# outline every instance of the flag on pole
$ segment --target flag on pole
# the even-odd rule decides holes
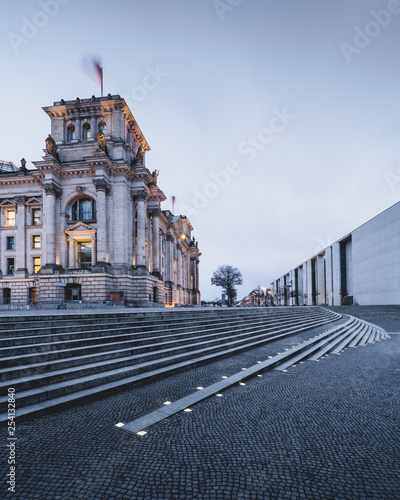
[[[101,97],[103,97],[103,69],[100,58],[92,56],[90,57],[85,57],[82,61],[82,67],[85,73],[96,83],[100,85],[101,91]]]
[[[174,214],[174,209],[176,198],[175,196],[172,196],[172,214]]]

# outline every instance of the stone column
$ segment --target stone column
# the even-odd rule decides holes
[[[75,268],[75,243],[73,237],[69,237],[68,240],[68,248],[69,258],[68,267],[71,269]]]
[[[96,189],[97,201],[97,256],[96,260],[98,264],[106,264],[107,260],[107,221],[106,196],[110,190],[110,186],[107,180],[102,178],[93,180]]]
[[[136,193],[137,207],[137,249],[136,268],[146,268],[146,253],[145,249],[146,227],[146,215],[147,195],[145,191],[140,191]]]
[[[160,267],[160,248],[159,241],[160,243],[159,232],[159,217],[161,210],[158,208],[151,210],[152,219],[153,217],[152,236],[152,263],[153,261],[152,269],[152,273],[159,278],[161,278]]]
[[[166,277],[166,281],[173,282],[173,240],[174,240],[172,235],[171,234],[167,234],[166,241],[166,258],[165,267]]]
[[[179,288],[180,290],[182,283],[182,258],[181,247],[178,243],[177,245],[177,288]]]
[[[15,274],[21,276],[25,277],[27,273],[26,264],[26,209],[25,205],[26,197],[24,196],[19,196],[15,198],[16,206],[16,218],[17,230],[15,246],[16,251]]]
[[[56,215],[55,211],[56,203],[56,198],[62,194],[62,189],[52,181],[43,182],[42,186],[46,194],[43,201],[43,209],[46,219],[46,248],[44,253],[45,257],[45,270],[50,268],[53,269],[56,265],[56,250],[55,245]]]
[[[92,248],[91,257],[91,267],[93,268],[96,264],[96,236],[93,234],[91,237]]]

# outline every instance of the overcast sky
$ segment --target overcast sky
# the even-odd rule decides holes
[[[240,298],[259,285],[265,286],[318,251],[400,200],[399,90],[400,86],[400,0],[339,0],[130,0],[77,0],[1,1],[1,138],[0,159],[18,162],[23,156],[30,162],[42,159],[45,138],[50,131],[50,121],[41,108],[61,99],[86,98],[101,91],[81,69],[82,57],[100,55],[104,68],[104,92],[124,96],[152,149],[146,156],[147,168],[160,170],[158,183],[168,198],[162,208],[171,209],[171,195],[177,196],[176,211],[189,216],[202,253],[200,272],[202,297],[207,300],[220,296],[220,289],[209,284],[212,273],[219,265],[230,264],[242,270],[244,282],[238,293]]]

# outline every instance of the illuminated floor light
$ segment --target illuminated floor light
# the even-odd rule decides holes
[[[125,424],[121,422],[120,422],[115,425],[118,427],[123,427]]]
[[[222,397],[223,395],[224,394],[217,393],[216,396],[218,397]]]
[[[272,359],[272,356],[268,356],[268,359]]]
[[[292,365],[292,367],[296,367],[296,365]]]
[[[222,376],[222,379],[227,379],[229,377],[225,376]]]
[[[140,436],[143,436],[147,434],[147,432],[142,430],[142,431],[137,432],[136,434]]]
[[[258,375],[256,376],[261,378],[263,376],[260,374],[256,374]]]
[[[173,404],[169,401],[167,401],[162,404],[167,405]]]
[[[257,361],[258,365],[259,364],[263,363],[261,361]]]
[[[241,382],[239,382],[239,385],[243,386],[247,385],[245,383]]]
[[[203,390],[204,388],[205,387],[199,386],[198,385],[197,390]]]
[[[283,369],[283,372],[287,372],[286,368],[284,371]]]
[[[241,370],[246,370],[246,368],[241,368]]]
[[[186,412],[192,412],[192,409],[188,408],[187,408],[182,411]]]
[[[305,362],[301,361],[300,364],[303,364]]]

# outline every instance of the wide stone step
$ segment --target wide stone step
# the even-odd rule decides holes
[[[302,326],[298,326],[275,335],[268,334],[259,334],[249,339],[236,339],[223,345],[216,343],[215,345],[177,354],[176,348],[164,351],[162,357],[158,358],[159,353],[148,353],[153,357],[150,361],[143,356],[136,356],[136,365],[132,366],[131,359],[127,366],[121,366],[121,360],[114,365],[103,363],[96,363],[92,366],[80,366],[64,370],[60,370],[58,374],[41,374],[37,377],[31,377],[29,381],[25,378],[10,380],[6,385],[15,387],[19,394],[18,399],[21,408],[25,405],[34,405],[53,398],[63,397],[69,394],[93,388],[93,395],[102,392],[102,385],[119,380],[124,386],[124,379],[139,375],[145,371],[152,372],[155,367],[164,368],[171,364],[176,365],[190,360],[190,364],[203,362],[204,360],[229,355],[240,350],[252,348],[282,336],[291,335],[332,321],[332,315],[326,315],[318,320],[304,322]],[[23,389],[25,384],[45,383],[45,386],[28,389]],[[68,379],[54,382],[53,375],[61,377],[68,375]],[[72,371],[77,378],[70,379]],[[98,368],[102,371],[97,372]],[[68,399],[72,401],[73,397]]]
[[[21,367],[17,370],[11,369],[3,372],[8,385],[19,390],[23,390],[60,381],[70,380],[77,376],[98,373],[119,367],[130,366],[140,363],[153,361],[173,353],[183,354],[193,352],[197,353],[202,350],[219,349],[225,349],[237,345],[244,344],[250,340],[271,336],[271,331],[267,329],[254,328],[245,333],[224,338],[219,337],[201,342],[180,344],[165,342],[159,347],[148,349],[143,353],[137,348],[132,350],[132,354],[128,355],[129,351],[120,350],[115,352],[100,354],[95,353],[62,361],[56,361],[45,364]],[[302,322],[298,327],[303,328],[314,325],[315,321]],[[296,326],[282,329],[275,333],[283,333],[293,330]],[[16,374],[20,375],[16,379],[10,378]]]

